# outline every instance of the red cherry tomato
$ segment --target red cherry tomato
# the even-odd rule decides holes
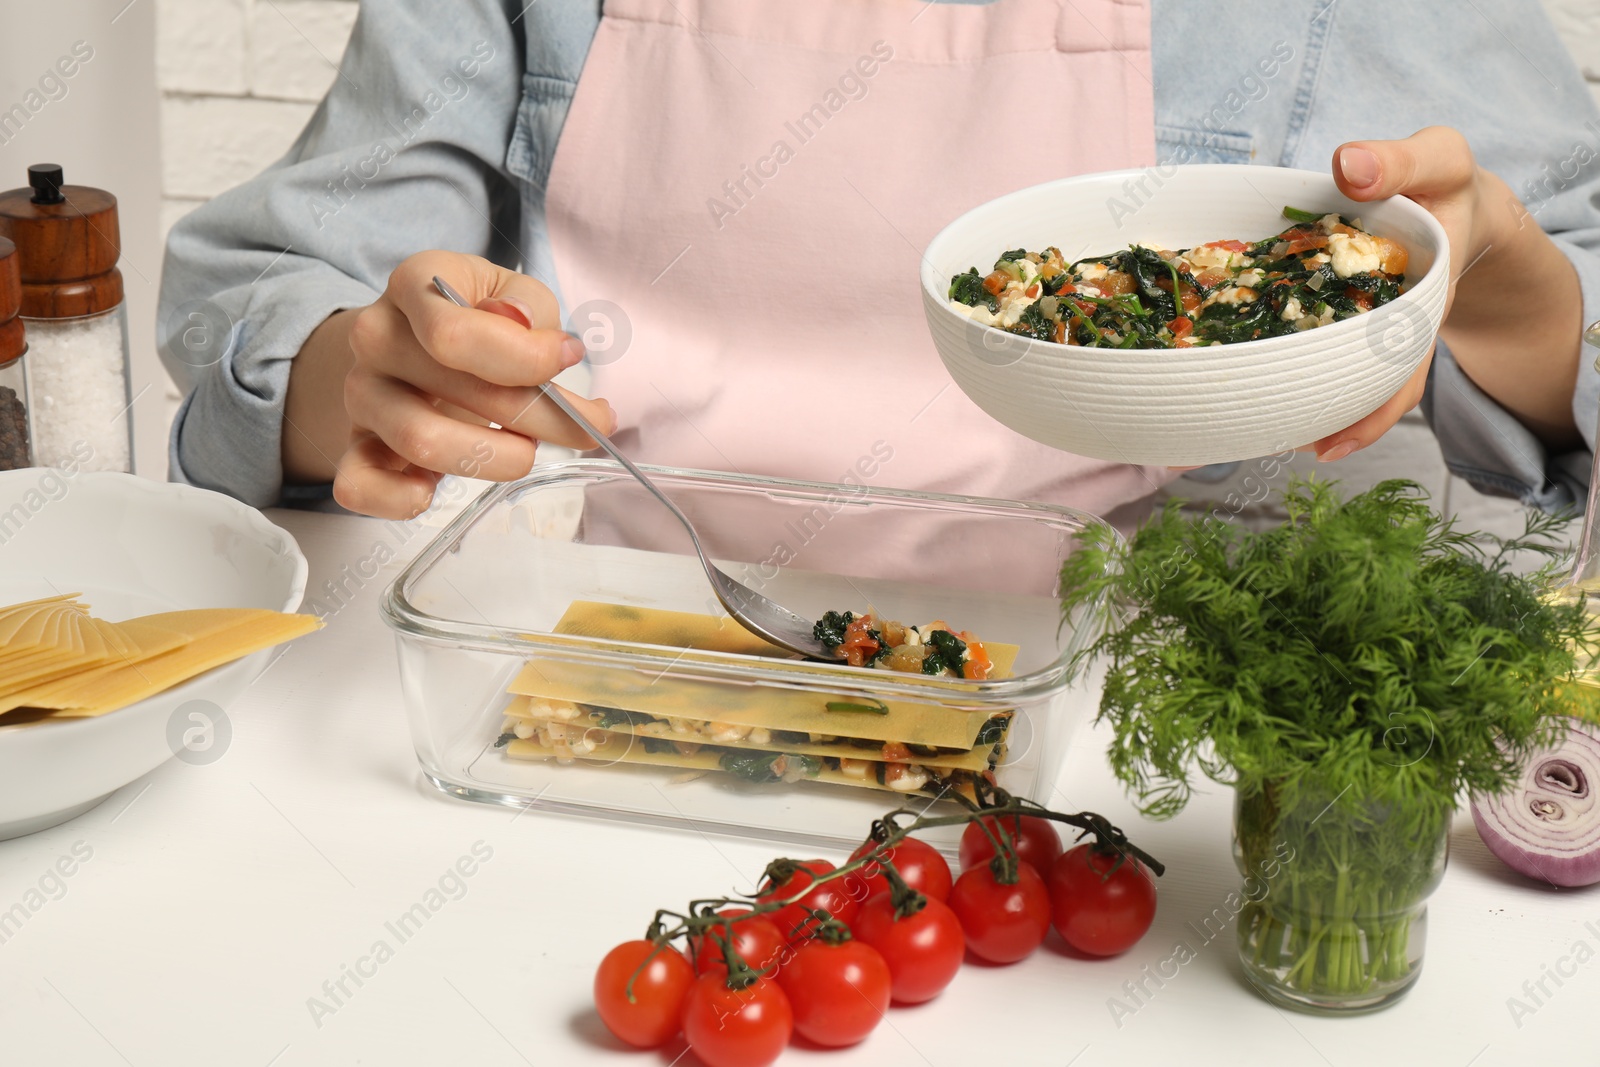
[[[981,821],[991,833],[999,836],[1002,828],[1010,835],[1013,847],[1020,861],[1033,867],[1042,879],[1048,880],[1053,864],[1063,847],[1058,833],[1050,820],[1029,815],[997,817],[984,817]],[[988,863],[995,854],[995,846],[978,821],[968,824],[962,835],[959,854],[961,869],[965,871]]]
[[[964,872],[955,883],[948,904],[959,920],[969,949],[977,956],[994,963],[1009,964],[1025,958],[1041,945],[1051,925],[1051,900],[1044,879],[1027,863],[1018,863],[1018,882],[1011,885],[1002,885],[988,865],[974,867]]]
[[[617,945],[603,959],[594,978],[593,992],[596,1009],[608,1029],[622,1041],[639,1048],[655,1048],[664,1045],[680,1031],[684,1000],[695,979],[693,967],[681,952],[669,945],[658,951],[649,940],[636,940]]]
[[[859,909],[859,901],[849,894],[847,877],[818,884],[798,900],[766,915],[790,943],[808,939],[810,929],[805,925],[815,909],[827,911],[831,917],[848,926]],[[787,880],[781,883],[768,882],[757,897],[760,902],[787,899],[816,882],[816,878],[836,869],[831,862],[821,859],[805,860]]]
[[[682,1029],[689,1045],[706,1067],[766,1067],[776,1061],[788,1044],[793,1030],[793,1013],[786,995],[774,980],[763,978],[742,989],[729,989],[723,976],[707,974],[700,977],[689,990],[684,1006]]]
[[[1137,942],[1150,927],[1155,913],[1157,894],[1152,877],[1135,858],[1121,858],[1114,853],[1097,851],[1091,843],[1083,843],[1061,855],[1054,864],[1049,882],[1053,924],[1065,941],[1074,948],[1089,955],[1108,956],[1121,953]]]
[[[786,942],[776,926],[763,915],[731,923],[724,931],[734,939],[734,947],[749,967],[756,970],[765,970],[779,963],[786,948]],[[727,972],[721,940],[714,932],[694,940],[694,967],[697,974],[725,976]],[[722,917],[732,918],[751,914],[749,909],[725,909],[717,913]]]
[[[891,996],[895,1003],[914,1004],[933,999],[948,985],[958,971],[965,952],[965,940],[960,923],[949,907],[939,900],[928,898],[922,910],[902,919],[896,919],[891,893],[881,893],[870,898],[862,907],[852,929],[858,939],[878,950],[889,967],[891,978]]]
[[[795,1031],[818,1044],[834,1048],[854,1044],[865,1038],[883,1018],[891,1000],[891,972],[882,954],[870,946],[854,938],[834,945],[815,938],[802,944],[780,972],[777,979],[788,997],[793,1010]]]
[[[935,900],[943,901],[948,897],[953,881],[948,862],[933,846],[913,837],[906,837],[884,855],[909,886]],[[863,902],[880,893],[888,892],[889,886],[879,864],[873,861],[860,869],[859,876],[848,876],[844,879],[852,895]],[[851,857],[852,862],[872,850],[877,843],[869,840],[855,850]]]

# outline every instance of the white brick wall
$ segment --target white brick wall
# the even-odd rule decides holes
[[[162,94],[163,230],[197,204],[254,175],[281,156],[307,122],[317,102],[332,82],[358,10],[355,0],[157,0],[157,67]]]
[[[157,77],[162,94],[161,115],[162,202],[160,229],[163,245],[169,228],[182,216],[211,197],[259,173],[287,151],[333,80],[357,13],[356,0],[157,0]],[[169,382],[167,418],[174,414],[180,396]]]
[[[164,94],[191,93],[243,96],[249,89],[245,61],[246,26],[244,0],[160,0],[158,7],[157,69],[160,88]]]
[[[264,169],[287,149],[334,78],[357,11],[357,0],[158,0],[158,76],[162,90],[163,237],[174,221],[206,199]],[[1458,480],[1448,479],[1427,428],[1415,414],[1371,450],[1321,471],[1361,487],[1394,475],[1414,478],[1448,501],[1474,527],[1502,530],[1521,527],[1520,508],[1513,503],[1481,497]],[[1564,39],[1600,101],[1600,4],[1595,0],[1543,0]],[[1176,488],[1184,495],[1223,501],[1249,472],[1245,471],[1226,486],[1202,487],[1184,480]],[[1293,465],[1299,470],[1318,466],[1303,457]]]
[[[281,155],[306,124],[314,105],[297,102],[240,97],[169,95],[162,102],[163,192],[166,197],[206,200],[252,177]]]

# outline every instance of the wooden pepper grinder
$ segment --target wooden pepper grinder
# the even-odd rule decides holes
[[[16,243],[21,279],[21,319],[25,322],[30,347],[27,362],[34,463],[43,466],[74,465],[77,469],[131,471],[131,436],[129,352],[122,277],[116,266],[121,252],[116,197],[102,189],[64,185],[62,168],[51,163],[28,167],[29,187],[0,193],[0,235]]]
[[[7,239],[0,238],[0,471],[24,468],[32,465],[28,398],[24,358],[27,348],[23,323],[19,317],[22,301],[19,259],[15,245]]]

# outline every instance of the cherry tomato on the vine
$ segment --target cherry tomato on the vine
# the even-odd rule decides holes
[[[1053,925],[1070,947],[1091,955],[1106,956],[1120,954],[1139,940],[1150,927],[1155,913],[1157,893],[1152,877],[1136,859],[1097,849],[1092,843],[1084,843],[1062,854],[1054,864],[1049,882]]]
[[[778,964],[788,944],[777,927],[764,916],[756,916],[715,928],[694,940],[694,967],[697,974],[726,976],[727,970],[719,933],[726,932],[733,938],[734,948],[752,970],[764,971]],[[717,914],[726,918],[751,915],[749,909],[723,909]]]
[[[910,888],[914,889],[935,900],[945,901],[954,882],[948,862],[934,847],[914,837],[906,837],[886,853],[886,857]],[[853,881],[850,875],[845,879],[854,895],[863,902],[880,893],[888,891],[889,887],[880,865],[870,861],[859,870],[860,879]],[[850,859],[854,861],[876,847],[876,842],[869,840],[856,849]]]
[[[849,895],[846,883],[850,876],[818,883],[799,900],[784,906],[766,916],[791,944],[808,939],[810,928],[806,924],[815,909],[826,910],[834,919],[848,926],[856,915],[860,902]],[[803,861],[788,879],[781,883],[766,882],[757,898],[759,902],[787,899],[815,883],[817,878],[836,869],[831,862],[821,859]]]
[[[670,944],[660,949],[650,940],[638,940],[620,944],[607,953],[596,972],[593,993],[597,1011],[607,1028],[622,1041],[640,1048],[657,1048],[670,1041],[680,1030],[685,997],[695,980],[693,967],[682,953]]]
[[[851,939],[834,945],[814,938],[802,944],[778,974],[778,981],[787,995],[793,1010],[795,1031],[818,1044],[831,1047],[851,1045],[863,1040],[883,1018],[891,999],[891,972],[882,954],[862,941]]]
[[[1029,864],[1018,862],[1017,867],[1018,882],[1010,885],[1001,884],[988,864],[969,868],[955,882],[948,904],[959,920],[969,949],[977,956],[994,963],[1013,963],[1030,955],[1043,941],[1051,926],[1051,900],[1045,881]]]
[[[1062,852],[1063,844],[1051,820],[1029,815],[1011,815],[999,817],[988,816],[981,819],[968,824],[962,835],[959,854],[961,870],[965,871],[986,863],[995,855],[995,847],[984,827],[999,837],[1002,825],[1010,835],[1013,847],[1020,861],[1033,867],[1042,879],[1048,880],[1054,861]]]
[[[706,1067],[766,1067],[776,1061],[788,1044],[793,1031],[793,1013],[786,995],[775,981],[764,977],[741,989],[729,989],[723,976],[708,973],[698,978],[686,996],[681,1028],[689,1045]]]
[[[921,910],[904,918],[897,918],[891,894],[886,892],[870,897],[862,907],[852,929],[857,938],[880,952],[890,969],[892,1000],[903,1005],[921,1003],[938,995],[956,975],[965,953],[965,940],[960,923],[949,907],[941,901],[930,897]]]

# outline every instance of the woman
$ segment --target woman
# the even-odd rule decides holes
[[[1039,447],[991,421],[950,385],[928,341],[916,292],[918,251],[949,218],[999,193],[1072,173],[1173,162],[1226,161],[1332,169],[1343,191],[1359,201],[1406,193],[1430,208],[1450,234],[1453,297],[1434,360],[1377,412],[1313,445],[1330,462],[1369,444],[1422,399],[1452,469],[1480,487],[1551,507],[1581,496],[1600,380],[1579,362],[1581,324],[1600,315],[1600,215],[1592,201],[1600,115],[1535,0],[1497,4],[1492,14],[1364,0],[1290,0],[1250,11],[1208,0],[1010,0],[976,5],[910,0],[624,0],[471,0],[441,11],[418,0],[367,0],[330,94],[284,161],[184,218],[171,234],[162,315],[202,299],[235,326],[224,356],[200,368],[172,358],[168,367],[190,392],[173,429],[173,474],[263,505],[319,493],[364,513],[405,518],[424,509],[444,472],[507,480],[528,472],[539,440],[580,447],[589,443],[535,388],[585,356],[562,322],[590,335],[596,394],[582,409],[643,461],[835,480],[870,466],[878,484],[1068,503],[1108,515],[1134,506],[1173,474],[1088,460]],[[1159,172],[1130,190],[1129,239],[1137,239],[1137,204],[1160,193]],[[446,278],[476,309],[456,309],[432,291],[431,276]]]

